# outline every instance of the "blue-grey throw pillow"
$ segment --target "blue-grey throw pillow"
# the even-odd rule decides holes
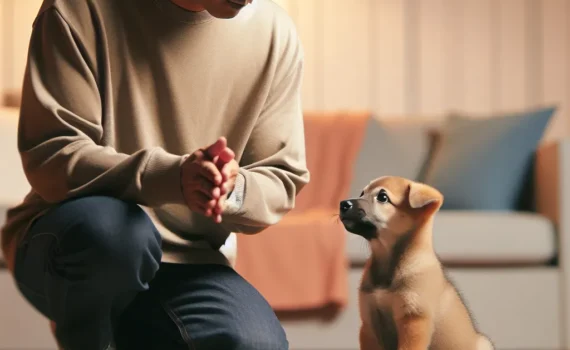
[[[463,210],[482,210],[509,211],[518,210],[523,188],[527,182],[533,162],[535,152],[555,111],[555,106],[487,118],[473,118],[461,116],[450,117],[441,133],[436,150],[429,163],[424,182],[439,189],[445,197],[442,209]]]

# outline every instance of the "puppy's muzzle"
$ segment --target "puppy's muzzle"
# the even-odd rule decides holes
[[[345,200],[340,202],[340,211],[339,215],[342,222],[345,227],[348,231],[356,234],[368,239],[374,238],[376,229],[372,223],[366,219],[366,213],[355,201],[349,200]]]
[[[350,200],[345,200],[340,202],[340,215],[342,220],[342,218],[359,221],[363,219],[366,215],[365,211],[358,206],[357,204]]]

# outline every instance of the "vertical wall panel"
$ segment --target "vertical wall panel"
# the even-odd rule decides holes
[[[527,49],[526,22],[527,17],[526,10],[525,1],[517,0],[492,1],[499,14],[499,31],[497,34],[500,40],[499,51],[499,97],[499,104],[498,108],[503,111],[520,109],[527,106],[527,76],[528,72],[527,67],[528,53]]]
[[[273,1],[284,9],[291,15],[292,2],[295,0],[273,0]]]
[[[541,103],[543,96],[542,62],[543,56],[542,52],[543,46],[542,42],[543,24],[544,19],[542,15],[542,6],[543,0],[525,0],[526,14],[526,24],[525,29],[527,57],[527,71],[526,94],[526,100],[527,106],[535,106]]]
[[[418,108],[421,113],[431,116],[440,115],[444,113],[446,108],[445,103],[444,79],[445,75],[445,64],[446,60],[444,36],[445,32],[445,0],[433,0],[431,1],[421,1],[417,3],[418,9],[418,29],[419,35],[418,42],[419,46],[418,59],[419,68],[418,91],[419,99],[418,104]]]
[[[569,30],[570,26],[570,6],[567,0],[543,0],[541,12],[542,16],[542,35],[541,39],[542,45],[542,64],[541,68],[543,89],[542,100],[543,104],[556,104],[560,107],[555,118],[550,125],[547,135],[549,139],[556,138],[570,133],[570,115],[569,111],[570,105],[570,69],[568,68],[570,60],[570,34]]]
[[[420,89],[419,80],[421,75],[420,68],[420,39],[421,37],[419,24],[420,12],[420,3],[414,0],[403,0],[404,4],[404,34],[405,38],[404,47],[405,68],[404,112],[405,116],[409,118],[415,118],[419,115]]]
[[[13,42],[13,76],[11,80],[11,88],[18,88],[21,86],[26,63],[26,59],[33,21],[41,5],[42,0],[13,0],[14,12],[14,29],[12,38]]]
[[[463,25],[465,13],[463,0],[445,0],[445,33],[444,37],[445,45],[445,75],[443,80],[446,105],[446,110],[464,110],[464,105],[465,75],[463,61],[464,63],[463,41],[464,43],[464,25]]]
[[[0,92],[7,87],[6,77],[8,69],[8,64],[9,64],[6,60],[7,55],[4,53],[8,52],[8,29],[6,23],[8,21],[7,8],[7,0],[0,0]],[[0,104],[2,104],[2,97],[0,93]]]
[[[306,110],[316,110],[321,108],[319,101],[323,100],[318,96],[322,92],[320,80],[322,80],[319,68],[323,65],[319,61],[319,45],[320,41],[317,36],[319,32],[317,23],[320,16],[319,11],[317,7],[318,3],[314,0],[309,1],[303,0],[289,0],[291,3],[289,7],[291,15],[295,22],[300,39],[302,43],[305,54],[304,63],[304,77],[302,91],[303,97],[303,108]]]
[[[345,0],[326,0],[323,7],[319,9],[323,20],[323,75],[324,81],[323,85],[324,109],[367,109],[370,104],[369,86],[370,80],[370,46],[369,5],[369,0],[351,0],[349,5]]]
[[[463,0],[464,5],[463,14],[464,38],[462,47],[460,48],[463,52],[464,92],[463,109],[470,113],[477,114],[488,113],[492,111],[493,75],[493,38],[497,37],[493,29],[493,4],[497,0]]]
[[[405,93],[406,89],[405,82],[406,75],[405,70],[406,65],[405,48],[405,23],[404,2],[397,0],[370,0],[368,16],[372,19],[371,26],[371,58],[373,63],[370,78],[371,95],[373,111],[379,115],[405,115]]]

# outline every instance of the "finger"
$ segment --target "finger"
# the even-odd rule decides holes
[[[223,175],[217,167],[213,162],[205,161],[200,164],[200,174],[204,177],[210,181],[215,185],[218,186],[222,183],[223,179]]]
[[[231,164],[234,162],[230,162],[222,166],[221,170],[220,168],[220,173],[223,179],[222,181],[225,182],[229,181],[233,176],[237,175],[237,171],[235,168],[235,164]]]
[[[221,196],[225,195],[230,192],[230,191],[235,185],[235,180],[228,180],[226,183],[225,181],[221,187],[220,185],[220,190]]]
[[[206,209],[206,208],[196,204],[190,209],[194,212],[202,215],[207,217],[211,217],[213,213],[213,210],[211,209]]]
[[[217,215],[219,214],[220,215],[222,214],[225,201],[225,199],[219,199],[215,204],[214,208],[212,208],[213,213]]]
[[[188,182],[187,186],[193,191],[197,191],[202,193],[210,199],[217,199],[220,195],[221,189],[212,182],[206,178],[200,175]]]
[[[229,147],[226,147],[218,154],[218,158],[216,164],[219,168],[220,165],[224,165],[226,164],[235,158],[235,154],[233,150],[232,151]]]
[[[222,219],[221,217],[222,213],[221,207],[223,200],[219,200],[216,204],[214,208],[212,210],[212,217],[216,223],[221,223]]]
[[[207,147],[204,151],[208,157],[209,156],[212,159],[217,156],[225,149],[227,145],[227,141],[225,137],[221,136],[223,137],[218,138],[218,140],[211,145]]]
[[[207,196],[210,199],[217,199],[220,197],[221,193],[221,189],[205,178],[200,176],[199,180],[198,187],[197,189]]]
[[[197,191],[195,191],[194,196],[194,201],[197,207],[198,206],[203,211],[206,216],[209,216],[213,214],[216,209],[217,203],[218,201],[214,199],[209,198],[208,196],[201,192]]]
[[[194,199],[187,201],[191,203],[191,205],[189,205],[189,209],[193,212],[201,214],[205,216],[211,216],[213,213],[214,209],[212,208],[207,208],[203,205],[202,204],[197,202],[198,201]],[[192,197],[195,197],[195,194],[193,194]]]

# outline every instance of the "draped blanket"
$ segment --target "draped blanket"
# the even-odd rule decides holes
[[[347,197],[351,182],[353,165],[359,151],[366,126],[370,117],[368,113],[348,112],[336,113],[305,113],[305,129],[307,164],[311,174],[311,181],[301,192],[297,198],[296,207],[278,224],[254,236],[238,235],[238,249],[236,270],[258,289],[276,311],[295,311],[331,307],[341,308],[346,304],[348,296],[348,263],[345,250],[346,232],[337,217],[339,202]]]

